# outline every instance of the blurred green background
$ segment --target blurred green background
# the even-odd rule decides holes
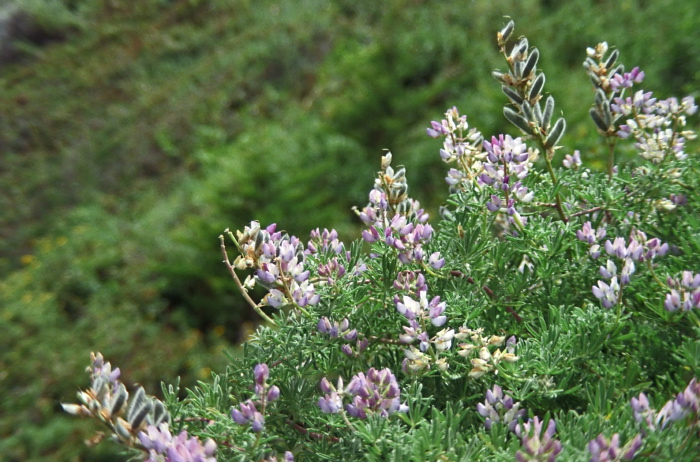
[[[255,324],[255,315],[242,301],[221,262],[217,237],[227,226],[237,230],[254,218],[305,237],[313,227],[335,227],[345,239],[357,237],[359,227],[349,207],[364,205],[384,148],[393,151],[395,164],[406,164],[413,196],[433,211],[445,200],[445,167],[438,156],[439,143],[425,136],[425,128],[454,104],[486,135],[515,131],[506,125],[500,111],[505,99],[489,72],[505,66],[495,44],[495,34],[509,14],[516,22],[516,35],[525,34],[541,53],[539,66],[547,75],[546,91],[554,95],[570,126],[563,144],[581,150],[583,159],[598,165],[603,147],[586,115],[593,95],[582,65],[586,48],[604,40],[619,48],[628,69],[639,64],[647,74],[644,86],[662,97],[697,93],[700,76],[700,10],[689,0],[550,1],[295,0],[291,1],[153,0],[21,0],[0,2],[0,460],[123,460],[111,443],[89,450],[82,443],[94,430],[92,424],[60,413],[59,403],[73,401],[77,388],[86,386],[89,351],[100,351],[122,370],[125,383],[140,382],[153,394],[180,375],[186,387],[226,364],[222,349],[231,350]]]

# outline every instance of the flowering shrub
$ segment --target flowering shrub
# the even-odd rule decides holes
[[[545,76],[539,67],[539,52],[523,37],[511,44],[514,22],[509,22],[496,36],[508,68],[493,73],[508,100],[503,113],[515,132],[484,138],[455,107],[427,129],[428,136],[443,139],[439,157],[451,166],[446,178],[450,194],[436,221],[410,196],[404,167],[394,168],[392,153],[385,154],[366,207],[354,210],[365,226],[361,240],[343,244],[334,230],[313,230],[308,241],[254,221],[237,234],[227,230],[220,238],[225,265],[248,302],[264,321],[226,371],[179,397],[177,387],[164,387],[164,402],[146,396],[142,387],[130,394],[99,353],[93,357],[91,389],[78,395],[82,404],[63,406],[70,413],[97,418],[114,434],[115,439],[150,460],[394,460],[632,460],[694,460],[700,450],[700,274],[700,158],[685,143],[695,137],[685,120],[698,109],[692,98],[662,100],[640,89],[645,74],[638,67],[627,73],[606,43],[587,49],[584,66],[593,84],[590,115],[608,148],[608,171],[599,173],[586,168],[586,153],[562,154],[566,120],[555,116],[554,96],[545,94]],[[639,154],[629,166],[615,162],[618,144]],[[255,301],[253,287],[261,286],[266,294]],[[232,262],[226,235],[237,253]]]

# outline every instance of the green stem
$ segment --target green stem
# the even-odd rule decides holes
[[[667,285],[662,282],[653,269],[652,265],[650,260],[646,260],[646,264],[653,277],[653,278],[657,284],[665,290],[668,289]]]
[[[609,181],[612,181],[614,170],[614,160],[615,158],[614,153],[614,149],[617,141],[616,137],[611,136],[607,138],[608,140],[608,147],[609,151],[608,156],[608,173]]]
[[[622,302],[623,286],[621,283],[619,287],[620,287],[617,301],[616,306],[617,306],[616,321],[616,325],[619,325],[622,315]]]
[[[449,277],[439,274],[433,271],[431,267],[423,261],[420,262],[420,263],[424,271],[434,277],[436,277],[442,279],[449,279]]]
[[[558,182],[552,166],[551,159],[554,153],[552,149],[548,149],[545,156],[545,161],[547,169],[553,184],[553,188],[557,186]],[[568,223],[568,218],[567,218],[562,205],[562,199],[558,191],[555,196],[556,205],[555,207],[558,213],[559,217],[564,223]]]
[[[356,431],[354,426],[353,425],[349,420],[344,410],[342,409],[341,408],[340,413],[344,421],[350,430],[354,432]]]

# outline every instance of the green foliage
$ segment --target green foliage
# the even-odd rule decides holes
[[[586,67],[598,89],[595,106],[606,126],[596,122],[610,149],[606,173],[585,168],[577,154],[558,158],[565,122],[542,115],[541,67],[526,65],[537,52],[523,36],[511,45],[512,21],[498,33],[498,45],[509,69],[496,75],[510,101],[506,113],[524,138],[501,135],[484,139],[454,107],[428,129],[428,136],[446,139],[439,156],[453,167],[446,176],[451,191],[434,230],[419,202],[409,196],[405,167],[392,168],[393,154],[384,155],[367,206],[355,212],[366,226],[361,239],[345,246],[333,230],[313,230],[308,243],[272,225],[263,228],[256,220],[235,234],[227,229],[220,238],[225,265],[249,304],[264,319],[223,373],[213,373],[211,382],[200,382],[181,400],[173,386],[165,392],[172,428],[198,438],[187,451],[206,453],[229,460],[337,460],[628,460],[634,457],[693,461],[698,453],[700,313],[699,241],[700,163],[685,121],[698,110],[692,98],[661,100],[635,91],[642,79],[635,72],[613,77],[605,43],[589,49]],[[106,381],[123,387],[93,355],[92,386],[68,412],[97,418],[111,428],[125,415],[100,395]],[[170,445],[168,428],[133,419],[125,414],[130,427],[116,435],[137,455],[166,458],[166,450],[148,441]],[[616,143],[634,143],[637,155],[630,164],[616,164]],[[299,149],[294,136],[272,125],[267,140],[274,145],[289,137],[289,149]],[[226,162],[211,165],[219,171],[236,171]],[[280,191],[295,193],[292,184]],[[623,98],[636,93],[634,103]]]

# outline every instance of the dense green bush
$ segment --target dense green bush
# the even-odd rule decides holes
[[[392,167],[393,154],[385,153],[366,207],[355,211],[365,226],[360,239],[345,245],[334,230],[316,228],[307,241],[254,220],[241,231],[226,230],[219,238],[226,268],[252,309],[265,320],[244,345],[242,355],[179,398],[177,386],[163,385],[164,401],[148,396],[142,386],[129,390],[103,355],[92,353],[89,389],[78,394],[79,404],[63,404],[68,413],[96,419],[136,457],[149,460],[413,460],[616,461],[638,459],[694,461],[700,449],[700,271],[700,160],[686,119],[699,111],[693,97],[660,98],[642,88],[645,72],[620,65],[619,52],[603,42],[586,49],[584,66],[596,95],[587,103],[592,124],[606,142],[608,169],[592,171],[579,151],[567,152],[562,142],[567,122],[557,114],[555,97],[546,90],[541,53],[525,36],[513,40],[514,23],[510,20],[497,34],[497,45],[507,64],[492,74],[508,101],[502,113],[521,137],[502,134],[486,138],[453,106],[427,129],[428,136],[444,141],[438,155],[450,166],[445,179],[450,189],[437,221],[409,194],[405,167]],[[636,156],[621,164],[619,151],[632,146]],[[255,286],[264,288],[262,297],[252,292]]]

